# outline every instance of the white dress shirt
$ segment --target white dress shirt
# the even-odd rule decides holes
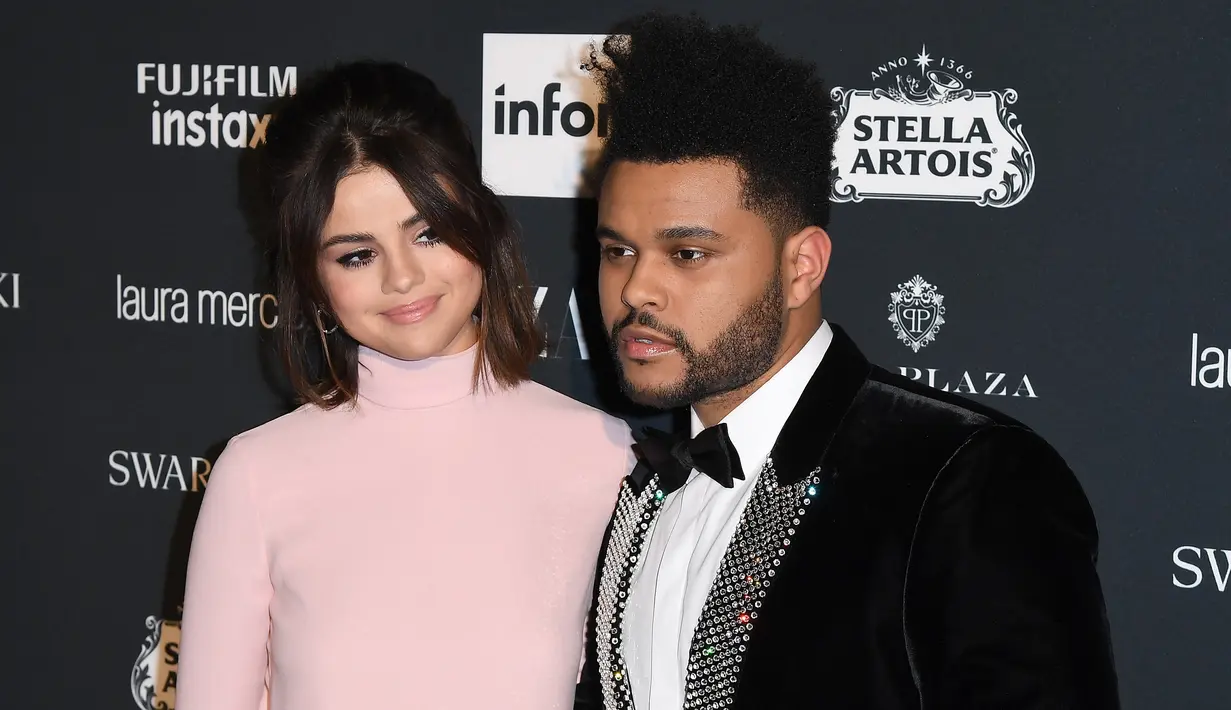
[[[693,470],[685,486],[665,497],[660,514],[649,531],[646,551],[634,572],[623,624],[623,652],[636,710],[678,710],[683,706],[686,672],[693,634],[723,558],[765,462],[780,431],[831,343],[834,334],[824,320],[814,335],[786,365],[723,419],[738,455],[745,478],[737,481],[727,490],[708,476]],[[704,428],[694,410],[690,421],[693,437]]]

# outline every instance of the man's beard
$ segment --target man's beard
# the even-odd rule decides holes
[[[696,350],[689,342],[685,333],[663,323],[648,312],[632,312],[613,327],[609,336],[611,354],[618,370],[623,392],[634,402],[660,409],[670,409],[692,404],[745,387],[767,372],[775,361],[785,328],[783,309],[784,301],[780,273],[775,273],[758,299],[737,316],[704,352]],[[619,331],[634,323],[650,328],[674,340],[676,350],[684,361],[684,373],[678,381],[662,387],[652,388],[638,388],[629,381],[619,353]]]

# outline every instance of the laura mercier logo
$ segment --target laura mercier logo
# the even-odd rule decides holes
[[[228,326],[274,328],[278,321],[278,304],[275,295],[249,292],[227,292],[219,290],[201,289],[192,294],[187,289],[178,287],[140,286],[125,283],[122,274],[116,274],[116,316],[118,320]]]
[[[138,708],[145,710],[174,710],[176,702],[177,671],[181,630],[179,620],[166,620],[149,615],[144,622],[148,632],[131,672],[130,685],[132,696]]]
[[[922,349],[935,341],[946,315],[945,297],[936,288],[919,274],[899,285],[890,295],[888,319],[899,341],[917,355]],[[940,368],[926,368],[914,366],[900,366],[900,375],[943,391],[972,395],[1005,396],[1038,398],[1028,374],[1002,371],[989,371],[985,369],[963,370],[956,376],[950,371],[942,372]]]
[[[0,309],[18,309],[20,306],[20,274],[16,273],[0,272]]]
[[[587,194],[582,173],[597,155],[607,131],[607,107],[599,103],[597,85],[582,66],[590,62],[591,45],[601,46],[603,35],[534,34],[489,34],[484,35],[483,76],[482,163],[485,180],[499,193],[514,196],[557,197],[569,198]]]
[[[213,147],[254,148],[264,143],[266,131],[271,115],[238,110],[224,112],[220,107],[234,99],[268,98],[294,94],[297,86],[297,67],[195,64],[137,63],[136,68],[137,94],[181,98],[192,97],[222,97],[222,101],[194,99],[200,108],[189,110],[162,104],[164,99],[153,99],[150,121],[151,143],[155,145],[200,147],[208,144]]]
[[[1173,573],[1172,580],[1174,586],[1185,589],[1192,589],[1198,587],[1207,579],[1206,571],[1219,592],[1226,591],[1231,575],[1231,550],[1220,550],[1212,548],[1201,548],[1194,546],[1179,546],[1173,552],[1173,564],[1183,572]]]
[[[830,95],[837,104],[834,114],[838,132],[830,197],[838,203],[868,199],[931,200],[972,202],[981,206],[1008,207],[1017,204],[1028,194],[1035,178],[1035,161],[1016,114],[1009,110],[1019,97],[1014,89],[975,91],[968,86],[976,81],[972,68],[948,56],[932,56],[925,45],[911,61],[905,55],[885,61],[871,72],[872,89],[833,88]]]
[[[1231,358],[1231,349],[1209,346],[1202,348],[1199,342],[1199,337],[1198,333],[1192,333],[1191,350],[1190,386],[1210,389],[1217,388],[1231,387],[1231,370],[1228,366],[1228,362]]]

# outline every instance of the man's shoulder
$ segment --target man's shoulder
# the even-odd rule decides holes
[[[833,452],[849,467],[861,468],[870,467],[886,472],[895,470],[911,478],[937,473],[953,455],[970,443],[989,437],[1006,442],[1011,448],[1029,439],[1041,440],[1029,427],[1003,412],[953,393],[945,392],[874,366],[844,419],[837,446]]]
[[[872,406],[886,406],[901,413],[904,420],[912,424],[926,422],[936,426],[965,430],[972,432],[986,427],[1001,426],[1027,429],[1023,423],[996,409],[955,393],[944,391],[894,373],[878,366],[873,366],[867,381],[864,402]]]
[[[1069,488],[1072,475],[1061,457],[1042,437],[1020,421],[993,408],[952,393],[944,392],[873,366],[843,421],[839,433],[829,448],[826,458],[831,469],[840,472],[847,493],[869,510],[874,510],[887,527],[896,529],[902,541],[910,538],[928,497],[940,481],[959,489],[977,479],[995,479],[1004,490],[1014,489],[1023,478],[1017,473],[1028,469],[1049,479],[1045,489]]]

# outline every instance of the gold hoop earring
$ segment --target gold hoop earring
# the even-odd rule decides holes
[[[332,327],[326,330],[323,325],[323,311],[318,308],[316,312],[316,322],[318,329],[324,335],[330,335],[337,331],[338,327],[338,323],[336,319],[334,319],[334,323]]]

